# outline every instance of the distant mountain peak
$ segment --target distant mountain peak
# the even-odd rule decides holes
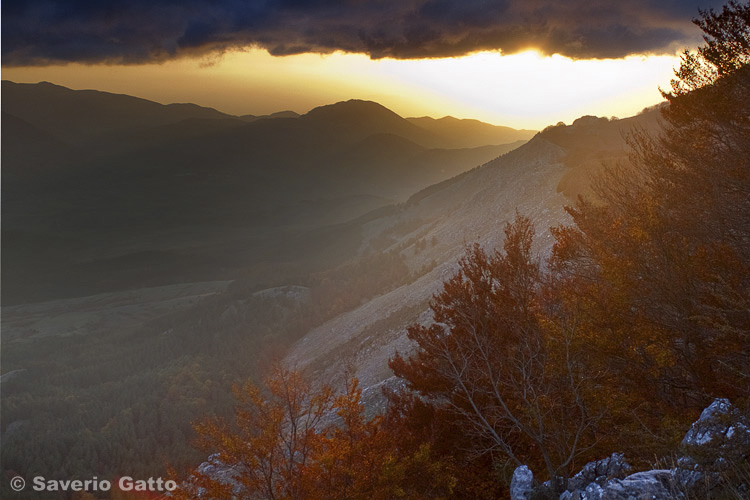
[[[532,130],[519,130],[504,126],[495,125],[472,119],[463,119],[447,116],[437,119],[427,116],[415,118],[406,118],[409,122],[444,138],[453,147],[476,147],[489,144],[508,144],[520,140],[528,140],[537,132]]]
[[[75,143],[97,143],[104,136],[115,136],[145,127],[168,125],[191,119],[227,119],[232,117],[214,109],[187,103],[163,104],[137,97],[95,90],[75,90],[47,82],[33,84],[19,83],[2,80],[3,110],[66,142]]]
[[[441,143],[440,138],[428,131],[414,124],[377,102],[357,99],[353,99],[315,108],[299,118],[306,123],[314,122],[317,126],[336,130],[340,136],[360,140],[372,134],[387,133],[399,135],[422,146],[434,147]]]
[[[329,119],[327,118],[339,119],[347,117],[356,117],[361,119],[364,116],[379,116],[394,119],[404,120],[401,116],[382,105],[376,102],[372,101],[356,99],[351,99],[346,101],[342,101],[332,104],[320,106],[313,109],[302,117],[317,119]]]

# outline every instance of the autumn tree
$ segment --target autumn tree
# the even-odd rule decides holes
[[[414,457],[412,466],[408,467],[411,480],[405,498],[417,497],[414,492],[421,492],[424,497],[442,491],[438,497],[446,497],[445,491],[450,492],[449,498],[457,500],[497,500],[507,491],[507,484],[497,479],[505,474],[498,470],[492,456],[488,454],[477,456],[476,451],[467,445],[460,416],[443,405],[435,404],[399,384],[384,391],[388,400],[383,425],[391,443],[397,443],[401,455],[410,455]],[[512,470],[506,471],[509,479]]]
[[[397,440],[392,427],[384,427],[382,414],[367,420],[361,399],[362,391],[356,378],[346,376],[344,393],[336,397],[334,406],[338,420],[326,429],[323,443],[308,472],[310,498],[324,500],[385,500],[399,498],[421,499],[434,498],[448,498],[454,481],[441,462],[432,458],[428,444],[420,443],[413,447]]]
[[[750,396],[750,191],[750,4],[729,3],[720,13],[702,12],[697,24],[704,30],[706,43],[695,53],[685,53],[671,91],[664,94],[669,103],[662,112],[666,125],[658,138],[635,132],[630,139],[633,149],[630,164],[604,172],[595,184],[596,200],[580,200],[570,211],[575,225],[558,229],[554,261],[560,273],[578,281],[581,298],[586,294],[590,318],[596,318],[601,335],[591,345],[618,376],[611,385],[625,394],[631,408],[620,408],[620,420],[641,428],[640,441],[679,439],[685,427],[713,397],[727,397],[742,405]]]
[[[499,464],[509,460],[514,466],[525,464],[544,468],[550,478],[567,477],[573,467],[595,443],[594,427],[599,417],[588,410],[586,385],[595,383],[596,377],[585,372],[584,351],[573,308],[565,313],[550,296],[549,287],[556,286],[531,253],[534,228],[528,218],[518,215],[513,223],[506,225],[504,251],[488,254],[477,245],[469,249],[456,274],[444,284],[444,290],[435,296],[431,305],[434,320],[428,325],[415,324],[409,328],[408,335],[419,347],[409,359],[398,355],[389,363],[395,374],[407,381],[408,387],[435,404],[444,406],[458,416],[465,446],[471,447],[477,455],[491,454]]]
[[[197,426],[201,447],[212,454],[209,464],[193,472],[182,493],[187,499],[200,491],[203,497],[221,499],[246,498],[260,498],[268,500],[298,500],[306,498],[304,474],[321,439],[317,429],[334,406],[331,388],[325,387],[317,390],[297,372],[276,365],[264,383],[265,391],[250,382],[234,389],[238,404],[233,425],[220,421],[210,421]]]
[[[384,427],[382,417],[366,418],[361,398],[362,391],[356,378],[346,377],[343,394],[336,395],[329,386],[314,388],[301,373],[276,366],[265,380],[263,388],[249,383],[236,389],[238,404],[234,423],[211,420],[197,426],[201,447],[211,455],[207,462],[191,472],[175,498],[235,499],[239,498],[276,500],[356,499],[381,500],[398,498],[429,499],[448,498],[453,484],[453,479],[439,460],[433,460],[428,446],[400,446],[394,439],[392,431]]]
[[[672,82],[672,90],[667,96],[676,97],[712,84],[720,77],[734,72],[750,63],[750,4],[730,0],[718,14],[712,8],[707,11],[700,11],[700,17],[693,22],[702,29],[705,43],[694,52],[687,50],[683,53],[679,69],[675,72],[676,77]]]
[[[386,483],[380,484],[379,472],[383,468],[389,452],[389,443],[385,443],[380,432],[380,416],[367,421],[364,415],[364,408],[361,402],[361,389],[356,378],[347,377],[345,381],[345,392],[335,398],[334,409],[339,422],[327,430],[325,438],[308,475],[311,486],[312,498],[331,499],[331,500],[357,498],[389,498],[387,491],[391,485]]]

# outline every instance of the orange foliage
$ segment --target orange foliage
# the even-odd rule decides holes
[[[408,360],[398,355],[389,363],[395,374],[406,380],[409,388],[453,414],[463,437],[462,447],[471,449],[478,455],[494,455],[496,464],[529,465],[546,470],[550,478],[566,477],[579,462],[588,458],[598,440],[594,429],[602,416],[593,410],[588,400],[600,376],[586,371],[586,331],[582,329],[576,302],[558,296],[563,287],[542,269],[531,253],[534,229],[528,218],[517,216],[515,221],[507,226],[503,253],[488,255],[478,246],[472,247],[462,261],[458,273],[445,283],[443,291],[435,297],[431,306],[434,322],[428,326],[412,325],[407,334],[420,347]]]
[[[733,44],[732,40],[750,39],[750,7],[731,2],[720,14],[704,13],[698,23],[707,32],[707,44],[695,55],[686,54],[671,93],[664,93],[670,104],[662,111],[667,123],[662,136],[654,138],[635,132],[630,139],[633,150],[630,166],[606,171],[596,184],[597,203],[581,200],[569,210],[576,226],[558,228],[553,267],[566,279],[576,281],[580,296],[586,299],[588,314],[601,334],[591,345],[596,357],[617,375],[607,385],[622,394],[623,404],[610,406],[610,415],[627,434],[649,436],[636,441],[669,445],[714,397],[727,397],[740,406],[750,404],[750,176],[750,48]],[[641,456],[650,459],[655,449],[642,448]]]
[[[237,391],[240,402],[234,426],[214,421],[197,427],[205,445],[231,473],[232,480],[196,470],[181,495],[186,499],[201,489],[207,498],[231,498],[238,493],[270,500],[432,498],[497,498],[500,484],[517,465],[526,464],[555,480],[566,477],[587,461],[607,455],[614,449],[625,451],[630,461],[650,461],[656,453],[669,450],[702,408],[715,397],[727,397],[740,407],[750,408],[750,105],[750,47],[736,40],[750,40],[750,8],[731,1],[721,14],[703,13],[699,25],[707,32],[707,45],[696,55],[685,54],[664,115],[668,125],[660,139],[634,133],[632,166],[611,169],[595,184],[596,203],[581,199],[569,212],[575,225],[553,229],[556,241],[551,258],[542,265],[531,253],[534,229],[528,218],[519,216],[506,227],[503,252],[487,253],[476,245],[468,250],[457,272],[433,299],[431,325],[414,324],[407,331],[418,347],[411,357],[395,356],[389,364],[408,390],[391,392],[386,416],[365,419],[357,379],[347,380],[345,393],[336,397],[327,386],[315,391],[298,373],[277,369],[266,381],[266,391],[249,384]]]
[[[245,496],[272,500],[357,499],[375,500],[407,497],[416,499],[447,498],[453,483],[440,462],[432,460],[428,446],[422,445],[415,449],[397,446],[381,418],[365,419],[358,380],[347,378],[345,394],[335,396],[328,386],[315,390],[298,372],[277,367],[265,381],[265,391],[250,383],[236,390],[239,402],[234,427],[219,422],[208,422],[197,426],[204,448],[214,454],[211,461],[216,467],[211,470],[204,467],[194,470],[175,497],[187,499],[199,494],[205,498],[228,499]]]

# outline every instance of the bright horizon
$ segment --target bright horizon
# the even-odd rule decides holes
[[[362,99],[376,101],[404,117],[420,116],[468,118],[520,129],[540,129],[560,121],[568,123],[583,115],[627,117],[662,101],[659,88],[667,88],[680,58],[676,55],[633,55],[617,59],[573,59],[559,55],[545,56],[533,50],[504,56],[496,51],[485,51],[459,57],[423,59],[372,59],[362,54],[335,53],[327,55],[309,53],[279,57],[260,49],[230,52],[219,58],[180,58],[161,63],[132,65],[82,64],[78,63],[50,66],[4,67],[1,78],[21,83],[45,81],[75,89],[90,89],[127,94],[163,103],[190,102],[235,115],[251,114],[259,115],[288,110],[302,114],[315,107],[349,99]]]

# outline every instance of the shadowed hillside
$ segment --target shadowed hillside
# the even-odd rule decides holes
[[[408,121],[435,134],[444,138],[455,147],[475,147],[487,144],[503,144],[520,140],[528,140],[537,132],[530,130],[518,130],[508,127],[492,125],[475,120],[467,119],[460,119],[447,116],[439,119],[429,117],[407,118]]]
[[[143,99],[121,94],[115,94],[93,90],[73,90],[46,82],[35,84],[20,84],[7,81],[2,81],[3,111],[11,115],[17,116],[67,142],[74,144],[86,144],[111,135],[145,127],[149,128],[178,122],[190,119],[218,119],[231,117],[213,109],[190,104],[176,104],[164,105]]]
[[[234,117],[191,105],[166,106],[135,98],[91,91],[74,91],[49,84],[21,85],[3,81],[2,226],[3,375],[2,432],[4,468],[25,474],[64,477],[121,474],[146,477],[163,471],[166,463],[181,467],[201,458],[192,447],[191,423],[210,413],[228,414],[231,410],[231,384],[257,375],[267,363],[306,332],[393,289],[413,283],[430,266],[415,268],[404,245],[392,247],[390,236],[371,229],[401,213],[410,194],[482,165],[521,145],[523,141],[456,148],[451,138],[423,129],[374,102],[351,101],[318,108],[305,115],[281,113],[264,117]],[[433,207],[434,215],[447,213],[447,207]],[[412,221],[395,231],[408,231]]]
[[[447,120],[451,127],[427,130],[372,102],[350,101],[316,109],[300,117],[288,114],[247,120],[224,116],[203,116],[201,108],[178,108],[199,114],[170,121],[170,107],[147,104],[149,116],[161,114],[158,123],[131,118],[126,133],[114,134],[105,117],[81,115],[76,127],[110,133],[94,151],[57,133],[18,107],[3,112],[3,141],[13,138],[13,144],[3,148],[3,370],[16,373],[4,383],[4,460],[20,471],[67,475],[113,472],[119,460],[134,464],[133,474],[157,470],[166,455],[187,463],[197,459],[189,449],[190,422],[209,412],[226,414],[231,406],[231,382],[257,375],[265,363],[294,343],[286,359],[323,380],[336,381],[346,366],[354,362],[371,412],[381,403],[377,387],[391,377],[386,361],[395,351],[410,352],[404,326],[425,315],[429,298],[453,271],[467,244],[476,241],[489,248],[502,244],[501,227],[519,210],[535,219],[542,252],[552,243],[547,228],[565,221],[566,177],[576,175],[575,191],[585,189],[586,176],[571,173],[594,170],[600,156],[626,157],[626,147],[620,133],[632,124],[649,124],[649,115],[616,122],[586,118],[568,127],[552,127],[529,141],[458,149],[468,136],[451,141],[445,130],[496,129],[492,126]],[[113,452],[107,443],[121,439],[132,442],[145,427],[162,431],[164,439]],[[64,471],[56,469],[66,439],[80,440],[87,435]],[[67,416],[53,428],[43,415],[50,406]],[[140,386],[147,381],[152,389],[138,399]],[[141,375],[135,379],[126,375],[133,368]],[[82,403],[74,405],[67,398],[71,393]]]
[[[326,249],[319,258],[288,243],[314,233],[315,228],[340,223],[374,209],[403,199],[415,191],[497,157],[521,143],[466,149],[438,147],[446,140],[411,123],[375,102],[349,101],[314,109],[302,117],[287,112],[248,121],[194,105],[163,105],[136,98],[93,91],[74,91],[46,83],[34,85],[3,82],[3,208],[4,260],[15,264],[6,268],[3,291],[5,304],[207,279],[230,279],[244,268],[267,262],[271,266],[290,260],[309,270],[330,264],[332,253]],[[334,254],[338,259],[347,256],[357,241],[349,239]],[[56,259],[48,258],[52,246]]]

